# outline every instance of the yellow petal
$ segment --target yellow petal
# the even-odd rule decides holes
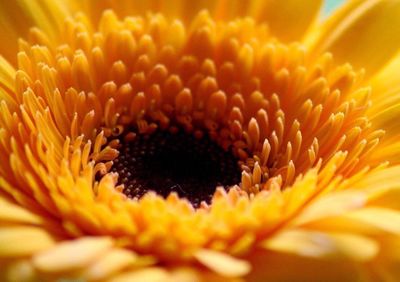
[[[14,95],[15,87],[14,88],[15,82],[14,80],[15,76],[15,72],[16,72],[14,68],[4,57],[0,55],[0,97],[0,101],[4,100],[11,109],[14,110],[18,107],[17,106]],[[0,48],[0,53],[1,55],[1,46]],[[0,36],[0,41],[1,39],[1,34]]]
[[[160,282],[169,281],[169,276],[168,272],[164,269],[160,268],[151,267],[149,268],[133,271],[119,275],[109,280],[111,282],[124,282],[137,281],[156,282]]]
[[[320,0],[305,0],[301,1],[295,0],[288,0],[284,1],[276,0],[258,0],[246,2],[247,1],[233,0],[229,1],[210,1],[217,3],[214,14],[217,19],[231,19],[239,16],[242,17],[250,16],[259,22],[266,22],[273,34],[273,35],[286,42],[300,40],[316,18],[321,7],[322,1]],[[212,13],[214,7],[210,6],[211,10]]]
[[[391,178],[388,177],[380,183],[388,184],[378,189],[374,189],[373,193],[370,197],[369,201],[371,206],[383,207],[389,209],[400,210],[400,201],[397,199],[400,199],[400,188],[399,181],[395,178],[400,178],[399,176]],[[398,169],[384,169],[389,173],[396,175],[400,175],[400,170],[396,167],[394,167]],[[397,143],[398,148],[397,152],[400,152],[400,142]]]
[[[366,201],[366,196],[364,193],[357,191],[344,191],[344,192],[329,194],[325,196],[320,198],[313,203],[310,203],[298,217],[293,220],[292,223],[294,225],[300,225],[305,224],[309,222],[318,220],[324,218],[342,214],[349,211],[362,207]]]
[[[368,172],[364,177],[358,178],[356,175],[354,180],[351,178],[346,181],[342,184],[341,190],[346,190],[350,189],[355,190],[354,192],[358,191],[362,191],[365,195],[369,202],[377,197],[379,197],[389,191],[394,190],[400,190],[400,166],[398,165],[396,166],[379,168],[375,170]],[[345,191],[338,193],[346,193]],[[349,193],[354,193],[349,191]]]
[[[33,262],[36,268],[44,272],[58,272],[67,271],[84,267],[101,255],[105,252],[112,246],[113,242],[109,237],[87,237],[58,244],[56,247],[45,252],[39,254],[34,257]]]
[[[1,42],[7,42],[7,44],[0,44],[0,53],[13,64],[16,65],[16,61],[18,48],[17,44],[19,38],[26,38],[31,27],[36,26],[40,28],[48,35],[56,39],[60,34],[61,27],[67,15],[70,13],[68,5],[63,1],[43,0],[45,1],[31,0],[22,0],[18,1],[7,2],[1,1],[0,4],[0,38]]]
[[[364,261],[370,259],[377,254],[378,250],[377,243],[370,239],[360,236],[351,234],[339,233],[326,233],[302,230],[289,230],[281,233],[271,239],[265,241],[261,244],[264,248],[280,252],[290,253],[302,256],[319,258],[326,257],[332,257],[343,256],[353,259],[351,260]]]
[[[316,170],[310,170],[303,178],[296,181],[293,186],[289,188],[284,191],[285,203],[285,208],[288,215],[290,215],[297,211],[316,191],[317,183],[317,174]]]
[[[6,58],[7,60],[16,65],[17,58],[16,54],[18,50],[18,38],[21,36],[26,36],[28,31],[27,28],[32,22],[26,17],[19,15],[19,8],[16,0],[9,3],[2,1],[0,4],[0,42],[7,42],[7,44],[0,44],[0,54]]]
[[[397,122],[400,115],[400,91],[399,94],[391,95],[391,98],[381,98],[381,102],[387,101],[378,110],[376,106],[375,109],[373,109],[379,111],[371,115],[371,121],[375,128],[379,128],[385,130],[385,135],[383,140],[392,137],[400,135],[400,124]],[[397,99],[394,101],[393,100],[393,98]]]
[[[400,141],[398,141],[398,136],[395,136],[391,139],[385,140],[385,138],[379,147],[377,151],[373,152],[370,157],[371,159],[371,163],[375,163],[374,162],[378,164],[384,162],[388,162],[392,164],[399,164],[400,160]]]
[[[270,0],[268,1],[251,1],[249,10],[249,14],[260,21],[265,21],[268,25],[274,35],[283,41],[291,41],[300,40],[316,18],[321,7],[322,1],[320,0],[305,0],[301,1],[295,0],[287,0],[283,1],[279,0]]]
[[[3,257],[10,258],[8,257],[24,256],[33,254],[39,251],[45,250],[49,248],[54,245],[54,241],[50,235],[47,232],[40,228],[34,227],[17,226],[13,227],[4,227],[0,228],[0,258]]]
[[[162,1],[158,0],[138,1],[120,1],[98,0],[90,0],[84,1],[71,0],[67,1],[70,11],[83,11],[86,15],[90,16],[92,22],[97,23],[102,16],[103,11],[109,9],[113,10],[117,14],[119,18],[130,16],[144,16],[148,11],[157,12],[161,12],[165,16],[171,18],[178,18],[184,21],[191,21],[199,11],[206,9],[212,12],[216,5],[217,1],[205,0],[207,1],[196,1],[174,0]]]
[[[41,223],[41,218],[36,215],[23,208],[8,202],[0,198],[0,222],[17,222],[26,223],[37,224]]]
[[[396,56],[391,59],[381,70],[372,77],[368,84],[372,86],[373,91],[372,92],[372,97],[374,104],[371,106],[375,107],[377,103],[378,104],[382,103],[382,100],[385,101],[395,96],[399,99],[400,91],[400,76],[398,75],[400,67],[400,52],[398,52]],[[390,92],[392,95],[388,95]],[[398,94],[394,96],[393,94]]]
[[[205,271],[204,269],[200,269],[191,267],[180,267],[173,269],[170,273],[170,282],[203,282],[207,281],[218,282],[244,282],[244,280],[240,278],[230,277],[230,278],[219,275],[210,271]],[[250,279],[245,281],[251,281]]]
[[[39,27],[42,30],[48,35],[56,36],[59,31],[60,31],[65,19],[68,15],[68,10],[66,5],[62,1],[46,0],[39,1],[35,0],[22,0],[18,2],[17,8],[15,6],[11,12],[18,13],[22,14],[32,20],[32,25]]]
[[[200,10],[208,10],[213,17],[219,20],[227,20],[242,17],[250,16],[258,21],[267,23],[270,27],[274,35],[285,41],[300,40],[309,27],[316,18],[322,4],[323,0],[302,0],[304,1],[290,0],[283,1],[277,0],[258,0],[249,2],[238,0],[234,0],[226,1],[222,0],[216,1],[191,1],[177,0],[161,1],[157,0],[149,1],[121,1],[116,5],[109,1],[88,1],[86,8],[88,13],[93,15],[94,22],[99,18],[102,10],[109,8],[115,10],[119,17],[130,15],[142,15],[149,10],[158,11],[168,17],[177,17],[186,21],[191,21]]]
[[[15,84],[14,80],[16,71],[15,70],[13,66],[11,66],[9,62],[1,56],[0,57],[0,87],[5,88],[9,90],[14,90],[14,84]]]
[[[2,273],[0,273],[0,277],[1,281],[35,281],[35,270],[32,265],[29,259],[18,259],[20,260],[10,261],[10,262],[6,267],[7,270]]]
[[[322,27],[318,27],[320,32],[316,31],[315,38],[309,38],[307,43],[312,46],[312,52],[316,54],[327,51],[331,51],[338,62],[349,62],[357,68],[365,68],[368,76],[374,74],[390,60],[398,50],[400,43],[400,1],[386,0],[354,0],[349,2],[343,8],[338,10]]]
[[[397,118],[400,113],[400,76],[398,75],[400,67],[400,52],[380,71],[374,75],[368,83],[372,88],[371,105],[366,114],[371,117],[371,121],[374,128],[383,128],[386,132],[384,142],[389,138],[398,136],[400,133],[398,126]]]
[[[344,216],[349,219],[355,220],[365,224],[371,225],[380,229],[384,231],[394,233],[400,236],[400,212],[388,209],[382,208],[372,207],[368,207],[370,208],[365,208],[358,211],[355,211]]]
[[[197,260],[210,269],[221,275],[228,277],[233,277],[246,275],[250,271],[251,267],[249,263],[245,261],[235,258],[226,254],[211,250],[202,249],[194,255]]]
[[[171,280],[173,281],[180,282],[184,282],[189,281],[196,282],[205,281],[200,278],[200,274],[202,277],[202,273],[198,272],[196,272],[196,270],[192,268],[188,268],[182,267],[183,268],[174,269],[171,273]],[[213,281],[215,280],[210,280]],[[226,280],[221,280],[224,281]]]
[[[342,259],[334,260],[313,258],[278,252],[268,252],[264,251],[250,257],[251,262],[255,267],[251,274],[247,277],[246,281],[300,281],[367,281],[364,276],[361,275],[364,268],[360,268],[360,263]]]
[[[86,270],[84,277],[89,280],[96,280],[103,279],[123,269],[132,264],[137,260],[137,256],[134,252],[122,249],[116,249],[109,252],[101,257],[92,265]]]

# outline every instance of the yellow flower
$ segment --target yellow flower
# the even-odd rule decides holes
[[[400,106],[400,57],[397,53],[400,42],[400,0],[351,0],[321,24],[318,14],[322,1],[311,0],[267,1],[82,1],[20,0],[0,3],[0,269],[1,281],[54,281],[58,279],[80,279],[87,281],[395,281],[400,278],[400,168],[397,164],[400,156],[399,128]]]

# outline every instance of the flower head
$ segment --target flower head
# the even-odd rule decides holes
[[[395,279],[399,274],[396,268],[400,258],[395,250],[400,241],[399,187],[400,183],[398,128],[394,122],[399,114],[399,80],[395,75],[399,60],[396,56],[400,34],[397,25],[400,1],[350,1],[320,27],[315,20],[321,1],[253,1],[249,3],[217,1],[201,4],[182,1],[138,3],[105,1],[81,3],[54,1],[23,1],[1,8],[3,37],[10,45],[1,45],[0,76],[0,268],[5,280],[44,280],[79,278],[92,281],[168,281],[313,280]],[[22,13],[25,22],[17,24],[9,15]]]

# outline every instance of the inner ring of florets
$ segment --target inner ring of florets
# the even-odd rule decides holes
[[[211,140],[226,152],[231,151],[241,170],[240,188],[250,194],[269,189],[271,179],[283,187],[290,186],[295,178],[317,164],[325,165],[339,150],[352,152],[346,165],[346,174],[362,165],[360,161],[380,139],[379,133],[369,131],[369,122],[363,115],[368,104],[369,89],[357,89],[363,75],[354,71],[349,65],[334,66],[331,54],[326,54],[309,64],[305,49],[299,44],[284,45],[270,35],[266,26],[257,24],[251,19],[239,19],[229,22],[215,22],[207,12],[201,12],[188,27],[178,20],[170,21],[160,15],[149,14],[146,18],[134,17],[119,20],[114,13],[106,11],[101,19],[98,32],[94,32],[77,18],[66,22],[65,44],[51,46],[45,35],[36,29],[32,31],[32,43],[22,43],[19,58],[20,69],[17,74],[17,85],[20,90],[33,83],[27,92],[19,91],[21,101],[34,90],[36,97],[46,101],[60,136],[70,136],[75,145],[70,147],[71,151],[82,145],[83,155],[88,154],[82,161],[84,167],[90,161],[95,162],[94,173],[100,176],[115,169],[122,138],[131,127],[140,138],[175,126],[188,134],[200,134]]]

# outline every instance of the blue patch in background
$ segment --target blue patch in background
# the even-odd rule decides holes
[[[324,15],[328,15],[329,14],[333,11],[339,6],[342,4],[343,4],[344,0],[325,0],[324,8],[323,11]]]

